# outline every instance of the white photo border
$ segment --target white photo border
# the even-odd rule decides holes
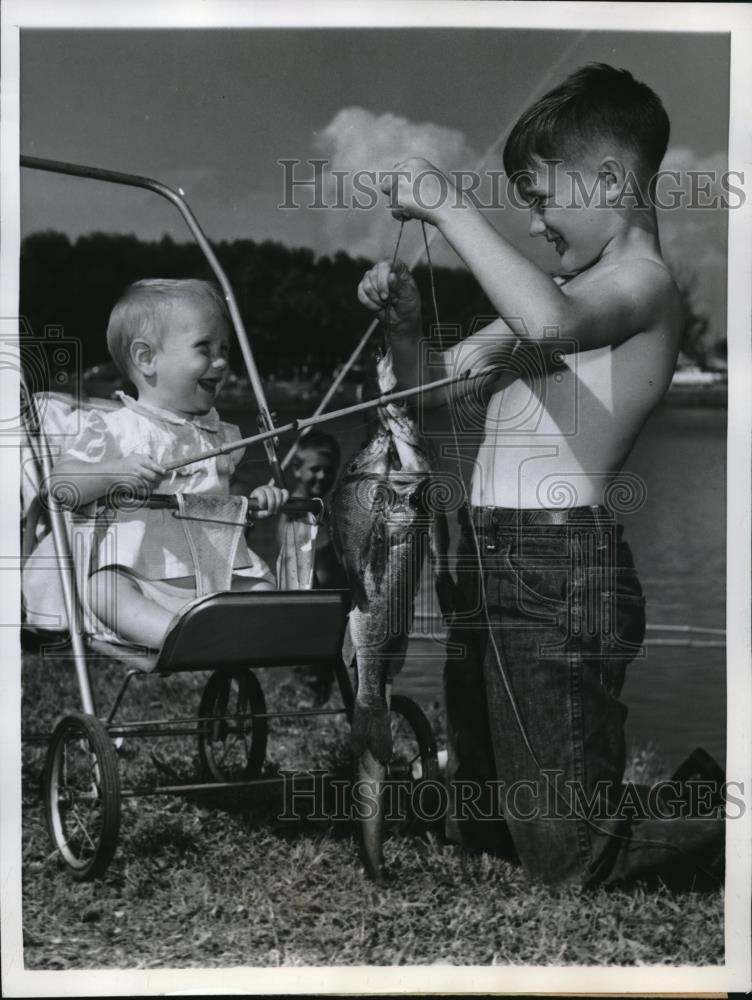
[[[728,298],[729,387],[727,501],[727,604],[728,772],[745,783],[746,815],[727,824],[726,964],[718,967],[398,967],[194,969],[73,971],[24,971],[21,919],[21,853],[20,658],[17,627],[0,627],[0,661],[3,665],[0,795],[0,915],[2,919],[2,984],[4,996],[100,996],[174,994],[415,993],[607,992],[617,984],[620,992],[673,992],[742,991],[750,989],[750,914],[752,819],[750,814],[752,689],[750,638],[752,410],[752,143],[748,107],[752,86],[752,10],[744,5],[699,3],[488,3],[421,0],[373,3],[321,2],[224,2],[220,0],[119,0],[104,5],[93,0],[4,0],[2,5],[1,162],[0,331],[6,344],[17,332],[20,233],[19,160],[19,28],[302,27],[475,27],[719,33],[731,36],[731,70],[729,167],[744,172],[745,205],[729,213]],[[3,622],[19,622],[19,550],[17,504],[19,476],[16,450],[11,446],[0,449],[5,498],[0,526],[0,581]],[[1,373],[0,420],[17,418],[18,388],[9,369]]]

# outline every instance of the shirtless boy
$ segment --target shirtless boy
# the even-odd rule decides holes
[[[487,403],[484,437],[477,455],[458,566],[475,626],[464,629],[470,655],[463,664],[448,663],[445,677],[450,750],[450,777],[455,781],[496,779],[513,848],[529,873],[545,881],[609,882],[654,876],[692,879],[721,871],[724,824],[717,818],[635,818],[617,808],[625,764],[624,727],[626,709],[618,699],[627,662],[639,651],[644,631],[644,602],[629,550],[614,516],[620,470],[646,418],[665,393],[674,370],[682,324],[681,296],[661,256],[656,216],[649,202],[652,181],[667,148],[670,122],[657,95],[625,71],[594,64],[576,72],[521,116],[504,147],[504,168],[530,210],[530,235],[549,241],[559,256],[561,276],[554,280],[496,232],[462,191],[425,159],[402,161],[384,186],[396,218],[422,220],[436,226],[474,274],[501,318],[441,354],[421,352],[421,302],[407,267],[381,262],[366,273],[358,288],[359,301],[388,321],[397,378],[403,387],[493,365],[499,371]],[[433,402],[450,401],[473,388],[472,379],[443,391]],[[581,808],[596,797],[597,808]]]

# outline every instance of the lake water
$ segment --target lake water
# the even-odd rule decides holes
[[[647,485],[646,502],[639,510],[622,518],[647,600],[648,625],[686,625],[715,629],[725,629],[725,508],[726,410],[663,406],[650,417],[626,466]],[[702,745],[722,762],[725,755],[726,665],[725,648],[646,645],[645,656],[630,664],[622,697],[628,707],[627,747],[643,748],[652,743],[668,769],[673,769],[695,746]],[[408,660],[394,687],[426,705],[441,698],[442,651],[440,647],[419,635],[412,640]],[[365,421],[357,417],[327,425],[340,441],[345,457],[365,439]],[[722,642],[722,635],[680,635],[650,630],[647,638]],[[241,424],[245,433],[254,433],[244,415],[225,413],[226,418]],[[265,530],[257,534],[258,551],[266,550]],[[258,453],[259,481],[263,479],[266,465]],[[429,626],[418,623],[418,633]]]

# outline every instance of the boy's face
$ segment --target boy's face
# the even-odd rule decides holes
[[[211,409],[228,373],[229,331],[223,317],[200,303],[187,300],[172,303],[166,315],[165,327],[160,344],[156,347],[155,364],[156,378],[151,398],[160,406],[188,416],[205,414]]]
[[[333,484],[336,473],[336,465],[331,454],[327,451],[302,448],[299,452],[300,463],[294,471],[294,475],[305,495],[312,498],[324,496]]]
[[[603,198],[603,180],[596,169],[592,169],[587,163],[554,163],[535,160],[531,169],[532,180],[523,179],[520,183],[520,192],[530,206],[529,234],[533,237],[544,236],[553,246],[560,259],[562,272],[567,273],[582,271],[596,262],[612,236],[613,213],[606,208]]]

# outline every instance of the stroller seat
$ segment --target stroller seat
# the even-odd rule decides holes
[[[310,524],[317,524],[324,511],[320,501],[291,501],[285,508],[289,521],[277,572],[279,591],[220,591],[197,597],[177,616],[159,651],[94,633],[85,595],[89,546],[97,504],[92,504],[82,514],[64,513],[73,568],[77,628],[90,652],[123,662],[141,672],[169,673],[246,665],[251,661],[260,666],[289,665],[329,661],[340,652],[349,604],[347,591],[314,591],[310,589],[313,577]],[[34,436],[42,449],[52,444],[61,451],[73,434],[81,412],[89,408],[116,409],[123,405],[115,401],[94,399],[82,401],[59,394],[35,394],[32,405],[38,418]],[[31,460],[24,463],[24,555],[27,559],[39,541],[43,523],[44,471],[30,440]],[[158,508],[177,507],[176,496],[153,494],[145,504]],[[35,631],[45,631],[44,615],[31,623]],[[50,620],[49,628],[58,630],[68,622]],[[60,584],[51,578],[49,587]],[[297,564],[303,552],[304,563]]]

